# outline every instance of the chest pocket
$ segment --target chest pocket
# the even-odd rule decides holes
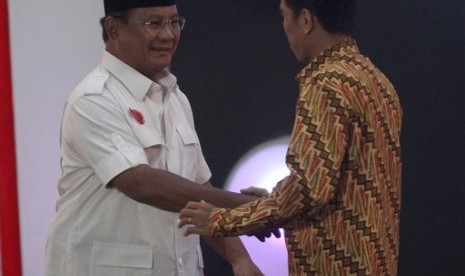
[[[176,143],[169,145],[167,164],[169,170],[182,176],[193,181],[196,179],[198,167],[198,163],[200,158],[201,153],[200,149],[199,140],[195,132],[188,126],[177,126],[175,134],[176,136]]]
[[[137,138],[144,149],[146,155],[149,162],[149,164],[153,164],[156,160],[160,158],[162,150],[165,144],[164,138],[158,130],[153,127],[151,127],[144,125],[140,125],[136,126],[133,126],[134,133]]]

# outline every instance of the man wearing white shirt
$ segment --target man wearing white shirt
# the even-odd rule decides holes
[[[51,226],[47,246],[45,276],[109,275],[113,276],[124,275],[203,275],[203,262],[198,236],[184,237],[184,229],[177,229],[178,211],[190,200],[205,200],[219,206],[233,207],[255,198],[214,189],[209,182],[211,173],[203,156],[194,125],[192,113],[188,100],[178,87],[176,78],[168,69],[176,49],[185,20],[178,15],[175,0],[104,0],[106,16],[102,20],[106,45],[102,63],[87,76],[72,93],[67,103],[63,117],[61,134],[62,172],[58,187],[60,196],[57,205],[57,212]],[[255,266],[238,238],[207,238],[206,242],[210,245],[231,264],[235,275],[262,275],[259,269]]]

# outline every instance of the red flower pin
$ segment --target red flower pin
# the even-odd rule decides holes
[[[133,118],[140,124],[144,124],[145,122],[143,114],[139,111],[135,109],[130,108],[129,110]]]

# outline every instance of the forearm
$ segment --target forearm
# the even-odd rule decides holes
[[[118,189],[129,197],[139,202],[153,206],[167,211],[178,212],[190,201],[197,201],[204,200],[213,204],[219,207],[232,208],[255,199],[255,197],[221,190],[210,185],[202,185],[188,180],[182,177],[164,170],[152,168],[146,165],[142,165],[126,171],[117,176],[110,184]]]

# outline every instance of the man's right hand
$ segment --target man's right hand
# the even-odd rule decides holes
[[[268,197],[270,194],[266,189],[252,186],[249,187],[244,189],[240,190],[242,194],[253,196],[258,197],[256,198]],[[253,235],[254,236],[259,240],[264,243],[266,239],[271,237],[271,235],[273,235],[277,238],[281,238],[281,233],[279,228],[275,228],[269,232],[265,232]]]

